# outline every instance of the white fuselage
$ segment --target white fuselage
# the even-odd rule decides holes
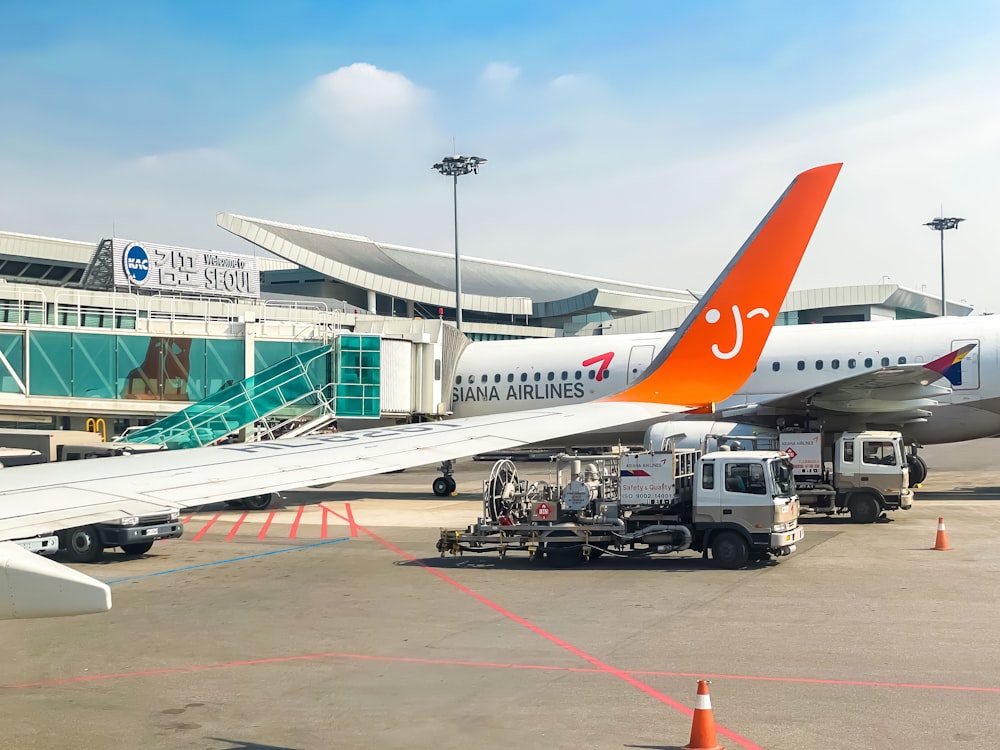
[[[726,407],[759,402],[767,398],[792,393],[889,365],[930,362],[970,342],[978,345],[962,362],[962,383],[937,399],[927,420],[895,425],[908,439],[928,444],[960,441],[1000,434],[1000,316],[839,323],[777,327],[773,330],[756,369],[740,391],[720,406]],[[471,343],[461,355],[453,388],[453,412],[457,418],[586,401],[615,393],[639,376],[672,334],[658,333]],[[869,419],[874,424],[887,425],[883,420]]]

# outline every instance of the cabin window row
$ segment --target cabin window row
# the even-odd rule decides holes
[[[832,359],[828,363],[824,360],[817,360],[813,363],[813,367],[817,370],[822,370],[829,364],[830,369],[837,370],[841,368],[842,361],[839,359]],[[861,360],[863,369],[869,369],[875,366],[875,359],[871,357],[867,357]],[[859,360],[855,358],[848,358],[845,363],[847,369],[856,369],[859,365]],[[795,364],[797,371],[803,371],[807,369],[807,362],[804,360],[798,360]],[[891,366],[891,358],[887,357],[881,357],[879,367],[887,367]],[[781,371],[781,362],[775,361],[771,364],[771,369],[775,372]],[[904,365],[908,362],[906,356],[901,356],[897,358],[897,365]]]
[[[478,377],[474,375],[456,376],[456,385],[473,385],[477,383],[485,384],[490,382],[490,376],[484,374]],[[561,381],[575,380],[579,381],[584,379],[584,371],[577,370],[573,373],[562,371],[558,376]],[[608,380],[610,376],[610,371],[606,369],[601,372],[599,379],[597,370],[592,369],[585,372],[588,380]],[[507,373],[505,378],[507,383],[514,383],[516,379],[522,382],[528,382],[530,373],[522,372],[517,377],[512,373]],[[550,382],[557,380],[557,373],[550,371],[545,375],[545,379]],[[542,378],[542,372],[534,372],[529,378],[535,382],[540,382]],[[500,383],[505,379],[499,372],[492,376],[493,383]]]

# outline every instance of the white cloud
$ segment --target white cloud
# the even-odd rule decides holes
[[[514,84],[520,76],[521,69],[515,66],[505,62],[490,62],[483,71],[480,77],[482,81],[488,85],[498,88],[506,88]]]
[[[426,92],[400,73],[382,70],[368,63],[354,63],[316,78],[307,96],[313,109],[330,125],[346,134],[361,135],[372,130],[381,131],[394,128],[412,119],[421,117],[428,97]]]
[[[580,84],[582,80],[581,76],[574,74],[563,74],[553,79],[550,84],[553,88],[560,89],[565,89],[574,87]]]

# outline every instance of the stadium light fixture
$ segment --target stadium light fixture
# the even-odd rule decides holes
[[[964,218],[954,217],[938,217],[923,225],[935,231],[939,231],[940,235],[941,282],[941,317],[946,315],[945,273],[944,232],[951,229],[957,229],[960,222],[964,221]]]
[[[453,177],[454,236],[455,254],[455,292],[456,326],[460,332],[462,329],[461,280],[461,270],[458,233],[457,198],[457,181],[459,176],[474,173],[478,174],[479,167],[487,162],[486,157],[454,155],[443,157],[441,161],[431,167],[444,175]]]

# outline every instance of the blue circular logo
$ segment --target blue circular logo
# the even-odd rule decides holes
[[[123,268],[126,276],[131,283],[142,284],[146,281],[149,275],[150,267],[150,261],[147,251],[139,244],[133,243],[126,248],[123,257]]]

